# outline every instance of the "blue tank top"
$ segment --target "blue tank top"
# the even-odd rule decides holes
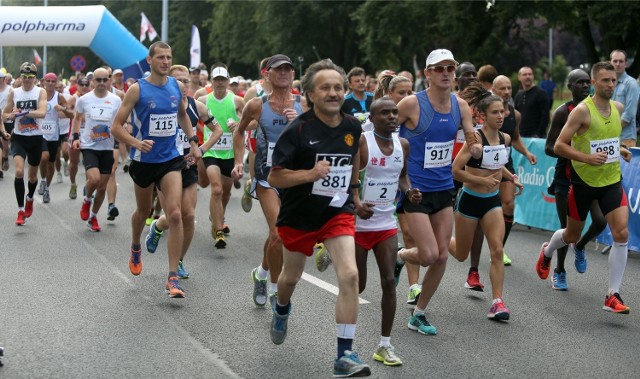
[[[426,89],[416,94],[419,103],[420,113],[418,125],[413,131],[401,125],[400,136],[406,138],[410,144],[410,152],[408,162],[408,174],[413,188],[417,188],[422,192],[434,192],[448,190],[454,188],[452,170],[452,153],[458,127],[461,123],[461,115],[457,99],[454,94],[450,94],[451,112],[446,114],[439,113],[435,111],[428,98]]]
[[[262,96],[262,109],[258,125],[257,134],[256,156],[254,165],[255,171],[255,177],[259,180],[266,180],[272,166],[271,157],[277,141],[283,129],[289,122],[285,116],[274,112],[270,105],[269,101],[270,95]],[[293,108],[300,114],[304,113],[301,106],[301,97],[296,95],[294,101]]]
[[[139,140],[153,140],[154,144],[150,152],[144,153],[132,147],[130,157],[133,160],[145,163],[163,163],[178,157],[182,154],[176,143],[177,131],[179,127],[177,121],[179,104],[182,99],[182,94],[176,80],[169,76],[167,82],[161,86],[157,86],[144,79],[138,82],[140,92],[139,99],[132,112],[133,124],[133,136]]]

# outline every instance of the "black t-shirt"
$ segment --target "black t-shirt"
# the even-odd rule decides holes
[[[515,107],[521,114],[520,135],[523,137],[536,137],[545,138],[547,128],[549,121],[549,102],[548,97],[545,91],[535,85],[527,91],[521,91],[516,94],[515,99]]]
[[[314,111],[310,110],[302,114],[284,129],[276,144],[272,157],[272,171],[277,169],[304,170],[312,169],[320,159],[330,161],[332,167],[352,166],[357,149],[361,133],[361,124],[355,117],[343,114],[344,118],[340,125],[333,128],[326,125],[316,117]],[[351,176],[350,170],[348,175],[331,175],[326,179],[317,182],[323,182],[327,190],[333,187],[345,187],[349,197],[341,207],[330,206],[333,197],[312,193],[315,183],[307,183],[285,189],[282,192],[280,211],[276,226],[287,226],[297,229],[309,231],[318,230],[331,218],[341,213],[353,213],[353,202],[349,187]]]
[[[368,117],[371,104],[373,100],[373,94],[365,91],[364,109],[361,100],[356,99],[353,93],[350,93],[345,96],[341,111],[354,116],[364,123]]]

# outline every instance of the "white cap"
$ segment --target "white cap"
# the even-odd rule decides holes
[[[227,70],[223,67],[216,67],[211,70],[211,78],[214,79],[217,77],[222,77],[229,78],[229,75]]]
[[[115,69],[112,74],[112,75],[123,74],[123,70],[119,69]]]
[[[240,79],[238,77],[234,77],[230,79],[230,84],[238,84],[240,83]]]
[[[428,67],[444,61],[453,61],[457,66],[458,62],[454,58],[452,52],[446,49],[438,49],[432,51],[428,56],[426,62],[426,67]]]

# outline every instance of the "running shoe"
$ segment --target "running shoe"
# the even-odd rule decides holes
[[[501,300],[491,305],[487,318],[494,320],[504,321],[509,320],[510,316],[510,311],[505,306],[502,300]]]
[[[548,278],[550,270],[550,258],[548,261],[544,255],[544,251],[548,244],[546,241],[542,245],[539,257],[536,264],[536,271],[540,279],[546,280]]]
[[[280,315],[276,310],[274,304],[273,311],[273,315],[270,328],[270,335],[271,339],[274,344],[278,345],[283,343],[287,335],[287,329],[288,319],[291,313],[291,305],[289,305],[288,311],[286,315]]]
[[[396,261],[394,271],[394,277],[396,286],[399,284],[400,276],[403,266],[404,268],[405,263],[400,257],[400,252],[404,251],[405,249],[404,250],[403,248],[398,251],[398,255]]]
[[[417,315],[413,315],[411,316],[408,324],[408,328],[417,332],[424,335],[437,335],[437,329],[427,321],[425,314],[419,314]]]
[[[185,296],[184,290],[180,287],[178,277],[174,276],[170,277],[169,277],[168,281],[167,281],[165,289],[167,293],[168,293],[170,298],[184,298]]]
[[[131,273],[135,276],[140,275],[142,269],[141,254],[141,250],[135,250],[131,249],[129,264],[129,266]]]
[[[503,260],[504,266],[511,266],[512,262],[512,261],[507,255],[505,251],[503,249]]]
[[[262,280],[257,277],[258,268],[254,268],[251,272],[251,278],[254,286],[253,293],[253,300],[256,306],[262,307],[266,305],[267,299],[267,279]]]
[[[0,179],[3,179],[4,177],[4,172],[0,170]]]
[[[412,285],[409,290],[407,300],[407,304],[414,305],[416,305],[419,299],[422,290],[421,286],[416,284],[417,285]]]
[[[332,262],[327,250],[323,243],[317,243],[314,247],[315,252],[314,261],[316,267],[319,272],[324,272]]]
[[[241,206],[243,210],[247,213],[251,211],[252,207],[252,199],[249,192],[251,187],[251,180],[248,180],[245,184],[243,194],[241,198]]]
[[[9,169],[9,162],[8,158],[3,158],[2,161],[2,170],[4,171],[8,171]]]
[[[484,286],[480,281],[480,277],[478,271],[471,271],[468,275],[467,279],[464,286],[468,289],[475,291],[482,292],[484,291]]]
[[[49,203],[50,201],[50,194],[48,189],[46,189],[43,195],[43,203]]]
[[[270,305],[272,309],[274,309],[277,301],[277,292],[274,292],[269,295],[269,297]]]
[[[87,221],[87,225],[93,233],[94,232],[100,232],[101,230],[101,228],[98,223],[97,218],[95,215],[94,217],[92,217]]]
[[[24,211],[19,211],[18,214],[16,221],[15,220],[16,225],[22,226],[20,225],[25,225],[26,220],[25,213]]]
[[[587,263],[586,252],[584,248],[582,249],[578,249],[576,245],[572,243],[571,247],[574,252],[575,256],[575,267],[578,273],[582,273],[586,272],[587,267]]]
[[[115,204],[111,204],[113,205],[109,205],[108,210],[108,215],[107,220],[112,221],[119,215],[119,211]]]
[[[92,204],[92,200],[86,201],[88,200],[84,199],[82,205],[81,204],[80,216],[83,221],[87,221],[89,219],[90,213],[90,209]]]
[[[216,231],[213,234],[213,228],[212,230],[213,237],[214,239],[215,247],[218,249],[224,249],[227,245],[223,230]]]
[[[69,176],[69,172],[68,163],[66,160],[63,160],[63,166],[64,176]]]
[[[222,230],[225,235],[229,235],[230,233],[230,229],[228,225],[227,224],[223,224],[223,226]]]
[[[566,272],[558,272],[554,271],[552,277],[552,288],[556,290],[563,291],[567,291],[568,289],[566,278]]]
[[[34,201],[33,199],[28,199],[30,198],[26,197],[25,206],[25,217],[27,218],[31,217],[33,213]]]
[[[390,345],[391,346],[379,346],[373,355],[373,359],[379,362],[383,362],[386,366],[395,366],[402,365],[401,359],[395,354],[394,347]]]
[[[163,234],[163,232],[156,228],[157,220],[154,220],[151,224],[147,235],[145,239],[145,244],[146,248],[149,253],[154,253],[157,249],[159,241]]]
[[[159,219],[160,215],[154,215],[151,217],[147,218],[145,222],[146,226],[150,226],[153,221]]]
[[[369,376],[371,373],[370,367],[362,362],[356,353],[350,350],[346,350],[344,355],[338,359],[337,358],[334,362],[333,378],[358,377]]]
[[[62,173],[58,171],[56,175],[57,183],[62,183],[63,181]]]
[[[610,312],[624,314],[629,314],[630,309],[627,305],[626,307],[618,292],[613,294],[606,296],[604,304],[603,309]]]
[[[46,187],[46,182],[45,180],[41,180],[38,189],[38,193],[39,195],[43,195]]]
[[[182,258],[180,261],[179,259],[178,266],[177,275],[179,279],[188,279],[190,275],[186,270],[184,267],[184,264]]]
[[[77,184],[71,184],[70,190],[69,193],[69,198],[72,199],[76,199],[77,197]]]

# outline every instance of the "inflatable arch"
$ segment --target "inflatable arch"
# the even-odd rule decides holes
[[[0,7],[0,46],[76,46],[89,47],[96,55],[113,68],[123,69],[126,77],[140,78],[149,67],[146,61],[148,50],[102,5],[94,6],[60,6],[38,7],[4,6]]]

